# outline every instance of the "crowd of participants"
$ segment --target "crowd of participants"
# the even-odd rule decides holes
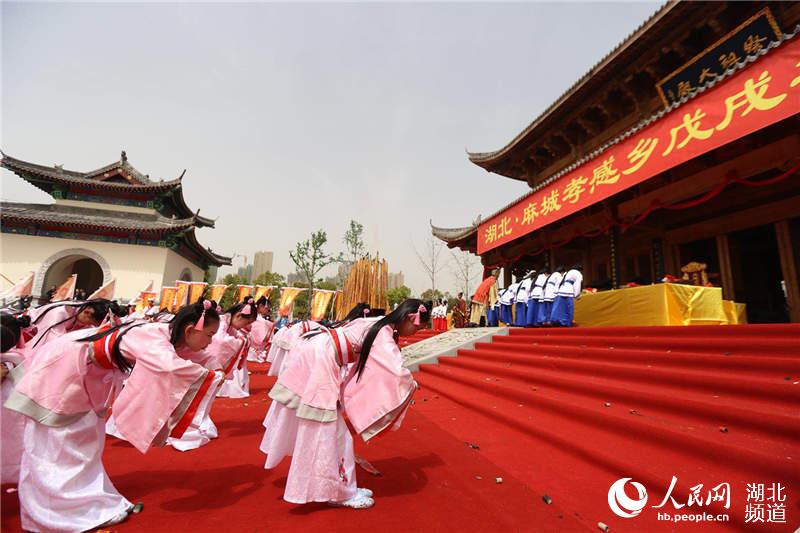
[[[367,441],[388,429],[398,429],[417,387],[400,354],[398,337],[412,335],[430,321],[432,304],[409,298],[388,314],[360,303],[341,322],[279,321],[280,329],[272,322],[269,300],[248,298],[223,311],[214,301],[202,299],[171,314],[152,306],[136,312],[107,299],[55,302],[21,312],[2,313],[2,483],[17,483],[22,527],[27,531],[85,531],[119,524],[143,509],[118,492],[103,467],[102,455],[107,434],[126,440],[142,453],[164,445],[188,453],[220,436],[210,414],[216,397],[242,398],[250,395],[247,362],[270,362],[269,373],[278,379],[268,394],[272,401],[263,423],[265,430],[259,447],[266,456],[265,469],[273,468],[289,455],[292,459],[283,499],[292,503],[326,502],[332,505],[363,509],[374,505],[373,492],[357,485],[353,435]]]
[[[452,327],[456,328],[484,326],[496,327],[502,324],[521,327],[574,327],[574,301],[581,296],[583,280],[581,264],[568,269],[560,266],[551,271],[547,268],[535,269],[519,277],[505,288],[498,290],[496,286],[498,273],[496,270],[482,282],[472,297],[471,311],[468,315],[463,293],[459,293],[453,304],[449,305],[447,299],[443,298],[438,301],[432,312],[434,330],[444,331]]]

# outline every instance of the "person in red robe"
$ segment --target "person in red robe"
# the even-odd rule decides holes
[[[462,328],[466,325],[467,311],[466,303],[463,297],[463,292],[459,292],[452,312],[453,326],[455,328]]]

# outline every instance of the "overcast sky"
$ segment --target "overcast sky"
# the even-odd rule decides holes
[[[184,192],[188,205],[217,220],[216,229],[199,230],[198,240],[225,255],[275,251],[275,270],[284,275],[294,270],[287,251],[319,227],[327,230],[331,251],[343,250],[342,235],[351,217],[364,224],[368,249],[388,259],[391,271],[404,271],[406,284],[419,292],[430,285],[411,244],[421,249],[429,234],[429,218],[438,226],[466,226],[479,214],[488,215],[528,190],[526,184],[489,173],[469,162],[464,149],[480,152],[501,148],[659,7],[659,3],[218,4],[2,3],[2,150],[15,157],[76,170],[91,170],[116,160],[124,148],[132,165],[153,178],[175,179],[185,167]],[[6,200],[51,203],[50,197],[3,169],[1,197]],[[446,268],[437,284],[453,290],[457,283]]]

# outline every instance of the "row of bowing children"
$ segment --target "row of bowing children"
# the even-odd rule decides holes
[[[499,321],[515,326],[526,327],[560,326],[569,327],[574,325],[574,302],[581,294],[583,278],[581,265],[575,265],[568,270],[560,266],[551,271],[547,268],[532,271],[518,279],[499,294]]]
[[[118,493],[101,464],[109,414],[113,408],[112,433],[130,442],[139,452],[170,444],[177,449],[192,450],[218,436],[209,414],[214,400],[226,387],[237,395],[246,389],[246,359],[271,360],[270,373],[279,377],[269,394],[273,401],[264,421],[265,431],[260,448],[267,456],[265,468],[273,468],[287,456],[293,457],[283,499],[293,503],[322,502],[359,509],[371,507],[374,501],[371,490],[357,487],[352,432],[367,441],[389,428],[397,429],[418,385],[403,364],[396,338],[413,334],[430,319],[430,304],[408,299],[387,316],[367,317],[368,307],[360,304],[343,321],[325,326],[304,320],[273,335],[262,303],[248,299],[223,312],[214,301],[201,300],[170,315],[151,315],[149,320],[132,318],[113,301],[59,302],[32,310],[26,315],[2,314],[2,420],[3,483],[18,482],[22,528],[29,531],[82,531],[118,524],[142,508]]]

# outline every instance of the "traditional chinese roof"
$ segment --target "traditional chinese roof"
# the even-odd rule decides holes
[[[617,59],[637,40],[679,4],[676,0],[670,0],[661,7],[609,53],[600,60],[549,106],[522,131],[503,147],[497,150],[488,152],[467,152],[470,161],[488,170],[492,163],[499,159],[533,135],[534,131],[544,123],[572,98],[579,98],[579,93],[588,87],[592,81],[598,80],[600,72],[608,67]],[[507,176],[517,179],[526,179],[516,176]]]
[[[216,266],[231,265],[232,261],[232,257],[223,256],[215,253],[211,248],[202,246],[197,240],[194,227],[184,234],[184,239],[187,246],[190,250],[194,252],[207,264]]]
[[[143,239],[152,240],[173,239],[177,241],[176,251],[184,255],[197,264],[221,266],[231,264],[231,258],[216,254],[210,248],[204,247],[198,242],[195,234],[196,216],[181,219],[164,217],[156,213],[146,214],[51,204],[37,204],[6,202],[0,202],[0,223],[5,227],[39,227],[48,231],[60,231],[95,235],[102,234],[130,234]]]
[[[0,165],[16,174],[38,188],[49,194],[58,189],[93,191],[96,196],[130,195],[150,198],[163,197],[164,201],[159,204],[159,210],[163,215],[181,218],[194,218],[197,226],[214,227],[214,220],[199,216],[199,212],[192,212],[186,203],[182,193],[182,183],[183,173],[176,179],[155,181],[139,171],[129,163],[124,150],[118,161],[88,172],[83,172],[64,169],[62,165],[46,166],[22,160],[3,154]]]
[[[586,155],[663,107],[663,103],[656,89],[657,81],[669,74],[707,46],[705,39],[713,41],[726,31],[727,25],[760,8],[762,4],[739,2],[720,2],[700,3],[670,0],[587,72],[521,132],[502,148],[487,152],[468,152],[469,160],[487,170],[510,178],[528,182],[533,188],[557,170]],[[781,10],[786,23],[796,24],[799,11],[779,2],[767,2],[773,11]]]
[[[476,252],[477,242],[476,236],[481,220],[479,216],[470,226],[455,228],[446,228],[434,226],[431,221],[431,233],[437,238],[445,242],[450,249],[456,247],[473,252]]]
[[[795,38],[800,38],[800,24],[790,33],[784,33],[779,41],[772,42],[766,47],[753,54],[749,55],[718,76],[707,83],[684,97],[680,100],[642,120],[634,126],[593,151],[578,159],[533,186],[532,190],[513,200],[484,219],[490,220],[526,198],[546,187],[587,162],[597,158],[614,146],[624,141],[676,109],[744,69],[772,50]],[[471,249],[475,246],[474,242],[480,221],[478,225],[461,228],[432,228],[433,235],[447,243],[449,247],[457,246],[463,249]]]
[[[540,182],[527,192],[500,208],[483,220],[489,220],[534,193],[546,187],[555,181],[589,161],[598,157],[615,145],[619,144],[686,103],[747,67],[773,49],[794,38],[800,38],[800,24],[790,33],[784,33],[780,41],[773,42],[767,47],[762,49],[757,53],[748,56],[714,79],[676,102],[641,121],[630,129],[619,135],[595,150],[576,160]]]
[[[433,235],[442,240],[447,242],[456,241],[468,236],[476,231],[478,226],[472,226],[457,228],[444,228],[431,225],[432,233]]]
[[[122,231],[126,232],[162,234],[183,231],[195,226],[195,218],[171,219],[155,214],[151,215],[108,210],[66,206],[55,204],[40,204],[0,202],[0,218],[3,224],[15,223],[30,225],[64,226],[76,231],[104,232],[108,231],[117,232]]]

